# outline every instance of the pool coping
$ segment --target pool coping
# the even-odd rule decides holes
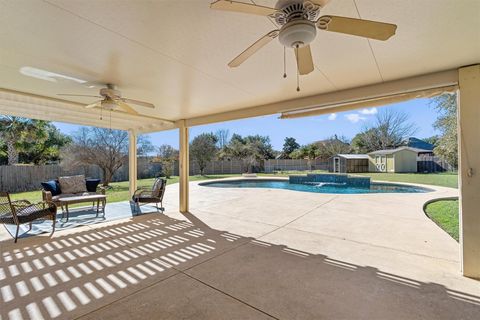
[[[260,176],[256,177],[234,177],[215,179],[204,181],[198,182],[198,185],[203,187],[212,184],[220,182],[229,181],[256,181],[260,180],[269,181],[289,181],[289,177],[269,177]],[[454,190],[458,190],[458,189],[440,186],[436,186],[423,184],[413,183],[400,182],[396,182],[377,180],[371,180],[372,183],[378,183],[390,185],[405,186],[411,186],[426,189],[427,191],[423,193],[428,193],[440,191],[444,188]],[[269,189],[282,190],[293,191],[287,189],[267,188],[263,189]],[[255,189],[255,187],[250,188],[246,187],[244,189]],[[369,194],[368,192],[364,194]]]

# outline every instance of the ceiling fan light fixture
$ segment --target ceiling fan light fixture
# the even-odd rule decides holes
[[[107,110],[114,110],[117,106],[116,102],[108,97],[101,101],[101,108]]]
[[[302,19],[290,21],[281,28],[279,36],[279,41],[283,46],[292,48],[305,46],[311,43],[315,39],[316,35],[316,27],[314,23],[310,21]]]

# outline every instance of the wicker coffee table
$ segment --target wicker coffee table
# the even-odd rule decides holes
[[[93,202],[94,206],[96,201],[96,216],[97,218],[101,208],[102,214],[105,215],[106,195],[97,194],[99,195],[93,195],[77,196],[61,198],[58,201],[62,208],[62,220],[66,212],[66,222],[68,222],[69,216],[69,205],[74,204],[89,202]],[[101,203],[101,207],[100,206]]]

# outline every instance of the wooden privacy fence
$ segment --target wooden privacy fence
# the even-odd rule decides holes
[[[277,171],[296,171],[319,170],[329,170],[329,160],[319,159],[311,160],[311,161],[303,159],[272,159],[270,160],[265,160],[264,163],[265,173],[271,173]]]
[[[58,178],[60,176],[73,175],[77,175],[81,174],[91,178],[97,178],[102,179],[102,174],[101,169],[97,166],[87,166],[75,168],[65,168],[59,165],[40,165],[36,166],[30,165],[21,165],[19,166],[0,166],[0,191],[17,192],[37,190],[41,189],[41,182]],[[156,163],[151,163],[146,159],[138,158],[138,166],[137,177],[141,179],[157,177],[161,171],[161,165]],[[128,164],[119,169],[113,178],[113,181],[128,181]]]
[[[209,162],[204,170],[204,174],[208,175],[217,174],[240,174],[245,172],[243,161],[239,160],[224,160],[222,161],[213,161]],[[189,175],[200,175],[200,168],[196,161],[190,160],[189,167]],[[174,175],[179,175],[179,170],[178,161],[174,165]],[[259,171],[257,166],[256,171]]]
[[[425,155],[426,156],[421,156],[417,157],[417,172],[422,173],[433,173],[438,172],[455,171],[455,168],[449,164],[449,163],[442,159],[438,157]]]

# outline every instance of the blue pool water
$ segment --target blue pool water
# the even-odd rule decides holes
[[[371,183],[370,188],[354,187],[345,184],[333,183],[320,183],[298,184],[293,184],[288,181],[259,179],[260,180],[232,180],[228,181],[206,182],[199,184],[203,186],[223,188],[267,188],[292,190],[305,192],[322,193],[347,194],[381,193],[421,193],[430,192],[430,189],[415,186],[395,184],[385,183]]]

